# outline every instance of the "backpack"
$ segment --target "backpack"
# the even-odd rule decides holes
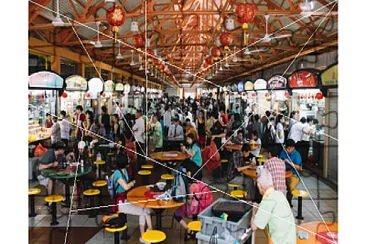
[[[211,171],[214,170],[220,166],[220,155],[217,151],[217,149],[216,145],[212,139],[210,146],[207,146],[201,151],[202,159],[207,169]]]
[[[120,214],[116,214],[105,216],[103,217],[102,222],[104,226],[105,227],[114,228],[118,228],[123,227],[126,223],[127,221],[126,214],[122,213],[118,213]]]
[[[177,169],[178,172],[176,173],[172,184],[172,188],[171,195],[174,201],[175,200],[177,202],[182,202],[186,203],[188,198],[187,194],[189,194],[188,178],[185,176],[186,172],[186,170],[184,167],[180,166]]]
[[[202,182],[197,182],[192,184],[191,183],[190,190],[191,194],[193,194],[192,205],[194,206],[198,206],[196,209],[196,207],[192,209],[192,214],[197,214],[203,211],[204,210],[213,203],[213,198],[212,193],[208,187],[207,185]],[[197,202],[199,204],[197,204],[193,202]],[[194,194],[197,193],[199,194]]]
[[[114,172],[111,176],[111,177],[106,176],[106,178],[108,189],[109,194],[111,198],[111,199],[115,199],[116,195],[117,195],[116,193],[118,186],[119,185],[114,185],[114,175],[116,171],[114,171]],[[119,171],[121,174],[123,179],[123,181],[124,179],[127,184],[128,182],[127,178],[126,178],[124,173],[119,169],[116,170]]]
[[[274,145],[275,144],[274,135],[272,135],[271,128],[274,125],[270,125],[270,127],[266,126],[266,129],[262,136],[261,142],[262,140],[262,145],[266,146],[270,145]]]

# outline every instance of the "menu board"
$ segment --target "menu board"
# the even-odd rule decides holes
[[[104,84],[104,91],[107,92],[114,92],[114,89],[115,85],[113,81],[111,80],[107,80]]]
[[[40,71],[29,76],[28,80],[29,88],[36,88],[55,89],[59,89],[63,88],[63,78],[56,74],[52,72],[46,71]]]
[[[238,84],[238,86],[237,91],[240,92],[244,92],[244,82],[242,81],[241,80]]]
[[[115,87],[115,91],[123,91],[124,89],[124,85],[121,83],[117,83]]]
[[[89,91],[93,93],[97,93],[103,91],[103,83],[101,79],[99,78],[93,78],[88,81]]]
[[[244,88],[245,91],[250,91],[254,89],[254,84],[250,81],[246,81]]]
[[[322,86],[334,86],[338,85],[338,64],[337,64],[335,65],[334,65],[325,70],[321,75],[321,78]]]
[[[268,82],[268,89],[271,90],[282,89],[286,89],[287,83],[287,79],[284,77],[280,75],[275,75],[269,79]]]
[[[263,79],[257,79],[254,83],[254,90],[266,90],[267,88],[267,81]]]
[[[86,91],[87,89],[87,81],[84,77],[77,75],[71,75],[73,76],[69,76],[65,81],[66,85],[66,90],[69,91]]]
[[[289,88],[313,88],[318,86],[318,79],[317,74],[314,73],[306,70],[301,70],[293,73],[289,78]]]

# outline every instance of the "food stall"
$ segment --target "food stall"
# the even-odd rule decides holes
[[[108,80],[104,82],[104,91],[101,95],[100,104],[100,106],[106,106],[108,110],[108,111],[112,111],[112,98],[117,97],[116,94],[118,93],[114,93],[115,89],[115,84],[112,80]]]
[[[324,111],[325,106],[323,94],[319,88],[319,75],[317,70],[309,69],[303,69],[293,72],[288,78],[288,88],[291,89],[292,96],[291,103],[291,107],[292,111],[299,111],[299,118],[303,117],[307,118],[310,117],[315,118],[321,121],[321,115]]]
[[[281,75],[274,75],[268,80],[267,89],[268,89],[271,100],[271,109],[279,112],[287,116],[289,112],[289,104],[288,102],[290,98],[290,94],[287,89],[287,78]]]
[[[100,93],[103,91],[104,86],[103,81],[99,78],[93,78],[88,81],[88,90],[86,94],[85,95],[85,101],[86,99],[84,111],[90,110],[94,112],[94,113],[99,112],[100,103],[99,102]]]
[[[34,143],[39,142],[49,138],[51,133],[50,128],[45,128],[46,113],[49,113],[55,115],[58,113],[58,103],[57,99],[58,95],[64,87],[64,79],[57,74],[53,72],[47,71],[40,71],[29,76],[28,81],[28,87],[29,91],[28,98],[29,102],[28,109],[28,115],[29,119],[28,124],[28,143]]]
[[[229,102],[229,107],[230,113],[234,108],[235,110],[235,108],[237,104],[237,100],[240,96],[237,91],[238,91],[238,84],[233,83],[233,85],[232,83],[230,87]]]
[[[270,110],[271,110],[271,98],[269,93],[267,89],[267,81],[261,78],[260,78],[256,80],[253,85],[256,92],[256,94],[257,112],[260,114],[264,114],[265,111]]]
[[[250,107],[252,112],[257,113],[258,113],[258,107],[256,99],[257,95],[257,94],[254,90],[254,86],[253,82],[249,81],[246,81],[244,85],[245,96],[243,96],[246,101],[247,105]]]
[[[65,90],[61,96],[61,110],[67,111],[66,112],[66,114],[70,116],[70,120],[72,117],[75,111],[77,105],[81,105],[85,108],[85,96],[86,92],[88,89],[88,85],[87,81],[84,77],[77,75],[72,75],[65,79],[66,86]]]

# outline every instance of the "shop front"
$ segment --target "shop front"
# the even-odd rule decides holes
[[[94,112],[94,114],[97,114],[100,110],[100,99],[99,99],[104,87],[103,81],[99,78],[93,78],[88,81],[88,90],[86,94],[85,95],[85,107],[84,109],[85,111],[90,110]]]
[[[72,117],[75,112],[76,108],[77,105],[81,105],[85,108],[85,96],[88,89],[88,84],[87,80],[83,77],[78,75],[73,75],[68,77],[65,81],[66,85],[65,91],[62,93],[61,98],[61,110],[67,111],[66,112],[66,114]]]
[[[285,115],[286,116],[288,116],[289,112],[289,103],[291,100],[290,94],[287,89],[287,80],[284,76],[280,75],[273,75],[268,81],[267,88],[269,93],[271,105],[271,109]]]

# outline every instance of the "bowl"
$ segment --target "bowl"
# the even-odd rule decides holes
[[[157,182],[156,184],[159,190],[162,191],[163,191],[166,185],[166,182]]]

